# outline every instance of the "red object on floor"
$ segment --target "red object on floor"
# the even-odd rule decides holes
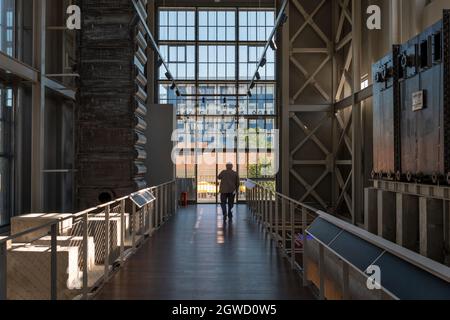
[[[183,207],[187,207],[188,205],[188,193],[186,192],[182,192],[181,195],[181,204]]]

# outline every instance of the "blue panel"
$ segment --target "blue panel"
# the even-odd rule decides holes
[[[343,232],[331,245],[330,248],[340,255],[360,270],[364,272],[371,264],[373,262],[382,254],[383,250],[347,232]]]
[[[319,240],[328,245],[328,244],[343,230],[328,222],[321,218],[317,218],[312,224],[308,230],[311,235],[312,235]]]
[[[381,268],[381,282],[382,286],[394,294],[399,298],[403,300],[450,300],[450,283],[440,279],[421,269],[390,254],[387,253],[375,264]]]

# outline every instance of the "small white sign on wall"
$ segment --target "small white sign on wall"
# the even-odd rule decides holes
[[[412,110],[415,111],[419,111],[425,108],[425,93],[427,93],[423,90],[415,92],[412,95]]]

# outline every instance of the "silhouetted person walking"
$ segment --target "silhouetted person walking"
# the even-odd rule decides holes
[[[225,170],[221,172],[218,178],[221,181],[220,186],[220,194],[221,206],[225,221],[227,218],[227,214],[230,219],[234,218],[232,210],[234,206],[235,198],[240,186],[240,180],[237,172],[233,171],[233,164],[228,163]]]

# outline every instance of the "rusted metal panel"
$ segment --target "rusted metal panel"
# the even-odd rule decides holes
[[[445,11],[443,20],[427,29],[401,46],[394,62],[399,68],[394,68],[398,76],[398,99],[389,91],[387,87],[383,89],[383,81],[378,74],[374,86],[374,171],[390,170],[392,161],[392,148],[391,143],[394,139],[394,162],[397,172],[396,179],[411,182],[436,184],[445,182],[450,183],[450,98],[448,91],[450,84],[450,11]],[[400,106],[398,117],[386,112],[386,106]],[[374,65],[374,72],[387,62],[383,59]],[[385,179],[386,176],[376,174],[377,178]],[[395,129],[393,133],[390,129],[393,121]]]
[[[373,86],[374,95],[373,104],[373,139],[374,175],[380,177],[384,176],[392,178],[396,170],[395,165],[395,109],[394,96],[397,83],[394,77],[395,72],[394,55],[391,53],[382,59],[373,66],[373,73],[374,77]]]

